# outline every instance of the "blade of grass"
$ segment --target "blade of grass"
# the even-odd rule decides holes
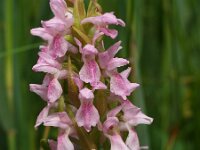
[[[13,58],[12,51],[11,51],[13,48],[13,26],[12,28],[13,22],[13,0],[6,0],[5,3],[5,44],[7,56],[5,62],[6,60],[5,66],[6,64],[5,71],[5,77],[7,94],[7,98],[9,109],[11,112],[11,116],[8,117],[14,118],[13,117],[14,110],[13,93]],[[8,143],[8,149],[11,150],[15,150],[16,145],[15,140],[16,142],[15,129],[13,123],[10,123],[13,125],[11,129],[8,129],[7,133]]]
[[[35,44],[26,45],[19,48],[11,49],[13,50],[5,50],[7,51],[11,51],[12,55],[13,55],[25,52],[32,50],[36,48],[38,48],[41,43],[33,43]],[[1,52],[3,53],[0,53],[0,58],[7,57],[9,54],[5,52]]]
[[[172,59],[171,60],[172,54],[171,52],[172,48],[172,39],[171,32],[170,19],[171,13],[170,8],[171,4],[169,1],[165,0],[162,1],[163,7],[163,24],[162,22],[163,28],[163,38],[164,40],[162,58],[162,80],[163,86],[162,84],[161,98],[162,96],[161,113],[161,126],[163,131],[167,132],[168,126],[169,128],[170,118],[169,110],[170,104],[169,106],[171,97],[171,92],[172,84],[171,80],[172,66],[171,67]],[[161,142],[161,148],[164,149],[166,145],[167,141],[166,140],[168,139],[163,139]],[[169,138],[168,136],[167,138]]]

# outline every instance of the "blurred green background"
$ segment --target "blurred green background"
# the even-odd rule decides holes
[[[117,40],[123,40],[123,49],[119,55],[130,59],[133,69],[133,73],[130,80],[136,81],[142,85],[133,95],[132,100],[136,104],[148,115],[154,118],[153,124],[149,126],[142,125],[137,128],[141,143],[141,145],[149,145],[149,150],[196,150],[200,149],[200,86],[200,0],[99,0],[103,7],[103,11],[114,11],[117,16],[125,21],[127,25],[126,28],[119,28],[119,35]],[[29,31],[32,27],[36,27],[40,26],[40,20],[46,20],[53,16],[49,7],[48,0],[0,0],[0,150],[39,150],[39,140],[44,132],[41,126],[36,132],[33,127],[38,114],[45,104],[36,94],[29,92],[29,83],[41,83],[43,74],[35,73],[31,70],[37,59],[38,46],[42,40],[38,38],[31,36]],[[111,45],[111,40],[106,40],[107,44]]]

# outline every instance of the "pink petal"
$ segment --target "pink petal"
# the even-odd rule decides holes
[[[79,90],[81,90],[83,87],[83,83],[78,74],[74,74],[73,79]]]
[[[65,14],[65,20],[64,21],[66,25],[66,28],[70,28],[73,24],[74,22],[74,18],[73,14],[69,11],[68,10]]]
[[[118,126],[119,122],[118,118],[116,117],[108,117],[107,119],[103,124],[103,131],[106,136],[110,131],[111,130],[115,127]],[[109,116],[111,116],[110,114]]]
[[[53,38],[52,37],[44,28],[39,28],[41,27],[37,28],[31,29],[31,34],[35,36],[38,36],[47,41],[49,41]]]
[[[113,29],[109,29],[108,30],[107,25],[112,25],[110,24],[125,26],[125,24],[121,19],[117,19],[115,15],[111,12],[112,13],[106,13],[100,16],[91,17],[83,19],[81,23],[83,24],[86,23],[91,23],[95,25],[96,25],[97,29],[101,32],[102,32],[106,35],[109,36],[114,39],[118,35],[118,31]]]
[[[99,59],[98,60],[101,68],[104,69],[105,69],[107,65],[111,58],[109,56],[107,51],[105,52],[99,53],[98,57]]]
[[[51,9],[56,17],[63,19],[65,18],[65,14],[67,11],[67,5],[65,1],[63,0],[50,0],[50,5]]]
[[[125,27],[125,25],[126,25],[124,21],[120,19],[117,19],[117,22],[120,26]]]
[[[82,53],[83,53],[82,44],[77,38],[74,38],[75,41],[79,48],[79,52]]]
[[[41,51],[42,52],[48,53],[48,49],[49,51],[48,46],[44,45],[40,45],[39,48]]]
[[[109,12],[111,13],[106,13],[102,15],[102,22],[104,22],[104,24],[113,24],[118,25],[125,26],[125,24],[121,19],[117,19],[113,12]]]
[[[147,116],[141,112],[140,108],[139,108],[135,106],[130,102],[127,100],[125,101],[124,101],[122,105],[122,109],[124,113],[124,117],[123,115],[124,121],[125,121],[132,126],[135,126],[139,124],[151,124],[153,120],[153,119]]]
[[[99,81],[100,79],[101,73],[98,65],[95,60],[90,60],[88,61],[86,60],[79,73],[80,79],[86,83],[94,83]]]
[[[30,91],[34,92],[38,95],[44,100],[47,101],[48,100],[47,95],[47,87],[46,87],[42,85],[32,84],[28,85],[30,86]]]
[[[128,76],[129,76],[131,72],[131,68],[130,67],[128,68],[122,72],[120,73],[123,78],[128,78]]]
[[[94,106],[92,102],[82,102],[82,103],[76,114],[76,117],[77,123],[79,127],[83,126],[86,130],[88,132],[90,131],[92,126],[96,126],[97,122],[98,123],[100,116],[99,118],[99,114],[97,110]]]
[[[60,70],[58,73],[58,79],[66,79],[67,77],[67,73],[68,75],[67,70]]]
[[[56,68],[61,69],[62,67],[63,66],[50,55],[47,53],[43,52],[39,52],[38,55],[40,56],[40,60],[41,59],[48,64]]]
[[[48,89],[48,93],[47,94],[48,98],[51,103],[55,102],[58,98],[59,99],[63,91],[61,86],[59,82],[55,77],[50,83]]]
[[[121,42],[120,40],[119,42],[118,42],[113,45],[106,51],[98,54],[100,67],[103,69],[105,69],[112,58],[114,58],[114,57],[116,54],[122,47],[120,46]]]
[[[111,70],[117,69],[115,68],[119,67],[129,64],[129,61],[125,60],[127,59],[119,58],[113,58],[113,60],[112,58],[108,64],[107,69],[108,70],[110,71]]]
[[[111,24],[120,25],[124,26],[126,24],[121,20],[116,18],[116,17],[113,13],[113,12],[109,13],[106,13],[100,16],[92,17],[87,18],[83,19],[81,23],[83,24],[86,23],[90,23],[94,24],[98,26],[107,25]]]
[[[115,39],[117,36],[118,35],[118,31],[114,29],[110,29],[103,27],[101,28],[100,29],[101,33],[102,32],[107,36],[112,37],[110,38]]]
[[[43,72],[51,74],[55,74],[60,71],[58,69],[54,67],[49,65],[50,64],[43,63],[39,63],[41,64],[37,64],[33,66],[32,70],[36,72]]]
[[[126,140],[126,145],[128,146],[129,150],[140,150],[140,146],[139,141],[137,134],[133,129],[129,128],[129,132],[128,136]]]
[[[43,80],[43,86],[46,86],[47,87],[51,81],[52,80],[52,76],[48,74],[46,75],[45,76]]]
[[[34,84],[30,84],[30,90],[36,93],[37,94],[43,99],[47,101],[48,99],[51,102],[53,102],[59,98],[62,93],[62,88],[60,84],[57,79],[52,77],[51,75],[47,74],[44,79],[43,82],[43,84],[41,85]]]
[[[64,33],[68,33],[71,31],[67,28],[66,27],[66,26],[64,22],[59,19],[54,17],[54,18],[51,19],[47,21],[43,21],[41,22],[43,27],[53,36],[56,36],[58,34],[63,35]]]
[[[46,52],[40,52],[38,53],[39,57],[37,64],[48,64],[50,66],[54,67],[58,69],[61,69],[62,67],[62,65],[56,60],[55,59],[55,58]]]
[[[109,47],[107,51],[110,58],[112,58],[117,54],[120,49],[121,49],[123,48],[119,45],[121,45],[121,41],[119,41],[116,43],[110,47]]]
[[[43,108],[43,109],[38,116],[37,119],[35,126],[36,129],[40,124],[42,124],[48,115],[48,114],[50,107],[49,105]]]
[[[100,81],[99,82],[91,83],[91,85],[93,88],[93,90],[103,89],[107,89],[107,86],[103,83]]]
[[[103,35],[105,34],[103,32],[99,32],[95,34],[92,41],[92,44],[95,45],[96,40],[102,36]]]
[[[96,125],[98,122],[100,117],[97,109],[94,107],[93,102],[94,95],[93,95],[92,91],[86,88],[85,88],[80,91],[79,97],[81,101],[81,105],[77,111],[76,116],[76,120],[79,127],[83,126],[86,130],[88,132],[90,131],[92,126],[96,126]]]
[[[109,141],[110,139],[111,146],[111,150],[129,150],[129,149],[126,145],[122,139],[120,135],[116,134],[117,135],[111,135],[113,136],[108,135]]]
[[[69,138],[70,128],[68,130],[64,132],[59,134],[58,139],[57,150],[74,150],[74,147],[72,143]]]
[[[90,23],[100,26],[99,25],[103,24],[102,23],[100,16],[95,16],[97,17],[92,17],[86,18],[81,21],[81,24]]]
[[[131,92],[138,88],[140,85],[136,83],[130,83],[130,85],[129,89]],[[127,83],[129,83],[128,79],[127,81],[126,79]]]
[[[55,56],[59,57],[63,57],[67,51],[68,49],[68,43],[64,38],[64,37],[58,35],[56,36],[55,36],[50,46],[50,50],[52,50]]]
[[[122,108],[121,104],[120,106],[116,107],[108,112],[107,114],[107,118],[110,117],[116,117],[119,112],[120,112]]]
[[[110,91],[115,94],[122,97],[125,101],[126,100],[126,96],[129,96],[133,90],[135,90],[139,85],[135,83],[130,83],[127,78],[123,78],[120,74],[116,73],[114,73],[110,75],[111,80],[110,81]]]
[[[67,112],[62,112],[60,113],[56,113],[51,115],[47,117],[46,118],[44,121],[44,126],[49,126],[58,127],[64,129],[68,128],[72,123],[70,119],[66,113]]]

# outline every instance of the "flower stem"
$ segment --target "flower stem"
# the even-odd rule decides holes
[[[50,127],[45,127],[44,134],[43,135],[43,139],[47,139],[50,131]]]

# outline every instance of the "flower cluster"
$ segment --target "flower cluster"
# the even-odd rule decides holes
[[[46,73],[42,85],[30,84],[30,90],[39,95],[47,104],[40,113],[35,124],[35,128],[42,124],[46,126],[59,128],[59,132],[56,139],[48,140],[48,146],[53,150],[70,150],[82,148],[85,149],[97,149],[98,146],[104,147],[107,140],[110,142],[111,150],[139,150],[140,148],[138,137],[134,129],[138,124],[150,124],[152,119],[142,113],[140,109],[133,105],[127,98],[139,85],[136,83],[132,83],[127,79],[132,69],[129,67],[122,72],[118,72],[118,68],[130,64],[126,59],[115,57],[115,56],[121,48],[121,41],[117,42],[106,50],[103,43],[103,37],[107,36],[115,40],[118,34],[117,30],[109,28],[109,25],[116,25],[125,26],[124,22],[116,17],[113,13],[101,13],[97,1],[91,1],[86,14],[83,0],[67,1],[67,3],[63,0],[50,0],[50,6],[54,16],[51,20],[41,22],[42,26],[31,30],[31,34],[38,36],[45,40],[45,44],[40,47],[39,58],[36,65],[33,66],[33,70],[37,72],[42,72]],[[129,133],[124,142],[122,136],[124,132]],[[68,3],[71,7],[67,7]],[[94,134],[97,135],[94,139]]]

